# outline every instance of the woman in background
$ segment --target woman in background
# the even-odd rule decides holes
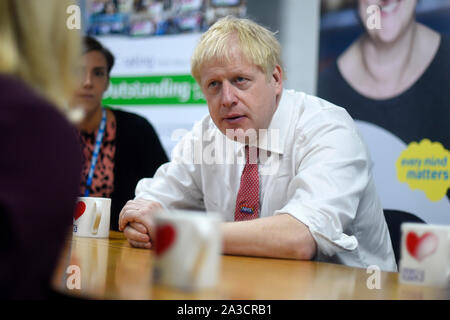
[[[416,21],[415,14],[417,0],[358,0],[358,12],[361,22],[365,29],[365,33],[340,55],[335,63],[321,74],[319,78],[318,93],[320,97],[345,108],[353,118],[375,124],[389,131],[408,144],[412,141],[418,142],[425,138],[442,143],[446,149],[450,149],[450,137],[448,126],[450,119],[449,103],[450,99],[450,39]],[[366,23],[369,17],[367,10],[372,4],[380,7],[380,28],[370,28],[370,24]]]
[[[416,21],[415,12],[417,0],[358,0],[358,14],[366,32],[339,56],[336,63],[319,75],[318,96],[345,108],[354,119],[372,123],[395,135],[407,145],[413,141],[418,142],[426,138],[434,142],[440,142],[446,150],[450,150],[450,133],[449,129],[450,115],[449,103],[450,99],[450,38],[435,31]],[[372,4],[380,7],[380,28],[369,28],[367,10]],[[450,200],[450,188],[446,195]]]
[[[66,27],[67,8],[73,2],[64,0],[29,1],[1,0],[0,5],[0,212],[0,298],[17,299],[41,299],[49,296],[51,277],[66,236],[71,230],[72,219],[79,186],[81,166],[81,153],[75,130],[67,119],[69,113],[66,101],[72,96],[76,83],[73,72],[80,54],[80,39],[76,30],[72,31]]]
[[[72,100],[70,105],[82,107],[85,112],[85,118],[79,123],[80,137],[84,158],[80,189],[80,196],[104,197],[112,199],[111,208],[111,229],[118,230],[119,213],[128,200],[134,199],[134,192],[138,181],[143,178],[152,177],[160,165],[168,161],[166,154],[155,131],[149,122],[142,117],[132,113],[102,107],[102,98],[109,85],[111,70],[114,64],[114,58],[110,51],[102,46],[102,44],[92,37],[85,37],[83,61],[84,69],[83,79]],[[100,148],[98,154],[93,152],[98,139]]]

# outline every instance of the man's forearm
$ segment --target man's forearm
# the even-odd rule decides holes
[[[308,228],[302,223],[288,214],[284,214],[263,218],[248,221],[223,223],[222,229],[224,242],[223,252],[224,254],[253,256],[310,260],[315,255],[316,249],[316,244]]]

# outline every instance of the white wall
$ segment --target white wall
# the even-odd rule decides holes
[[[288,79],[285,83],[285,87],[312,94],[316,94],[316,88],[318,64],[318,54],[319,40],[320,0],[281,0],[281,10],[280,41],[283,51],[283,58],[285,65]]]
[[[293,89],[311,94],[316,94],[316,87],[318,64],[319,30],[320,22],[320,0],[247,0],[248,6],[248,14],[250,18],[267,27],[274,32],[278,32],[277,37],[281,44],[283,53],[283,60],[287,75],[287,80],[285,83],[285,88]]]

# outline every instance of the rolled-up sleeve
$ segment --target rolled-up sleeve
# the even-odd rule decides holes
[[[302,139],[296,147],[295,158],[296,172],[288,187],[288,201],[285,206],[275,212],[275,214],[288,213],[307,226],[316,242],[318,251],[322,254],[332,256],[338,252],[355,250],[358,246],[358,241],[353,232],[353,222],[356,216],[360,200],[370,180],[369,161],[367,151],[355,129],[351,120],[345,116],[342,122],[333,122],[315,127],[313,121],[307,132],[302,131]]]

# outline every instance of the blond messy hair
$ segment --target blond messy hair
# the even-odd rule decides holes
[[[65,115],[70,116],[69,102],[79,81],[75,71],[81,55],[81,39],[78,30],[68,30],[66,23],[69,16],[65,10],[75,2],[68,0],[47,0],[43,1],[27,0],[0,0],[0,73],[10,74],[19,78],[58,107]]]
[[[191,61],[191,73],[196,80],[200,85],[200,70],[203,65],[214,59],[222,59],[226,61],[230,61],[233,52],[230,48],[230,42],[237,38],[239,42],[238,45],[242,53],[247,60],[260,68],[269,80],[274,69],[278,65],[283,69],[283,65],[281,57],[281,47],[274,33],[252,21],[248,19],[242,19],[230,16],[228,16],[219,20],[208,29],[202,36],[194,51]]]

